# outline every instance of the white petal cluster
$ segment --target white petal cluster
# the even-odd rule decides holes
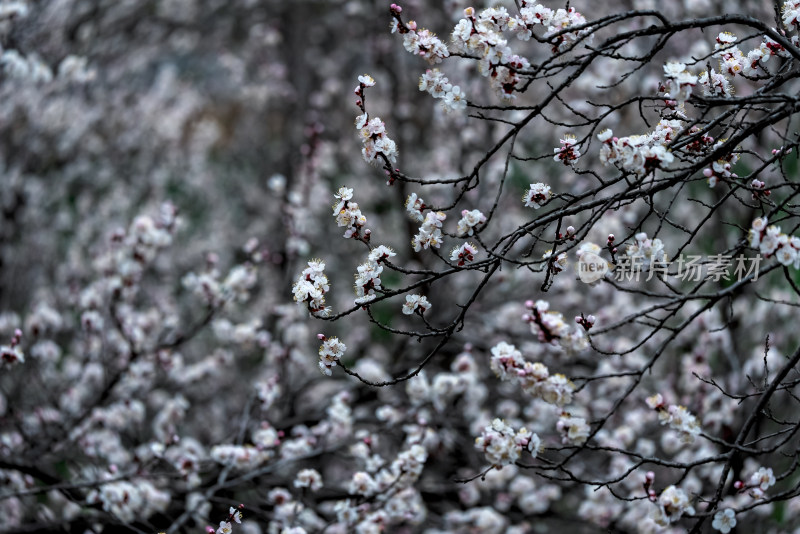
[[[574,417],[565,412],[560,417],[557,423],[557,429],[562,435],[562,443],[567,444],[581,445],[586,442],[590,433],[591,429],[584,418]]]
[[[428,92],[435,98],[442,100],[442,105],[446,111],[465,109],[467,104],[464,93],[459,86],[455,86],[450,83],[447,77],[442,74],[438,69],[429,69],[420,77],[419,84],[419,90]]]
[[[421,314],[423,313],[432,307],[426,296],[422,295],[418,295],[406,295],[405,302],[402,307],[402,313],[406,315],[410,315],[417,311]]]
[[[746,486],[751,497],[755,499],[763,499],[765,496],[765,492],[776,483],[776,480],[772,469],[765,467],[759,467],[759,469],[751,475]]]
[[[260,449],[271,449],[276,447],[281,444],[280,436],[277,430],[266,422],[262,422],[261,426],[253,431],[251,437],[254,444]]]
[[[87,58],[73,55],[67,55],[61,62],[58,67],[58,78],[68,80],[80,84],[92,81],[96,78],[96,71],[88,67]]]
[[[325,295],[329,290],[328,279],[324,273],[325,263],[320,260],[315,259],[308,262],[308,267],[300,274],[292,289],[295,302],[306,304],[309,310],[313,315],[327,316],[331,309],[325,306]]]
[[[700,84],[703,89],[703,94],[706,96],[726,98],[733,95],[733,86],[725,75],[724,73],[718,72],[713,68],[709,71],[703,71],[700,76],[699,81]]]
[[[368,497],[374,494],[377,489],[378,485],[369,473],[365,472],[356,472],[352,478],[348,490],[349,493]]]
[[[459,267],[463,266],[474,261],[474,257],[478,254],[478,248],[472,243],[467,242],[451,250],[450,261],[456,263]]]
[[[383,266],[379,262],[369,259],[357,267],[357,271],[354,276],[355,280],[354,286],[356,297],[354,303],[357,305],[363,305],[373,300],[377,297],[376,290],[381,291],[381,283],[380,276],[383,270]]]
[[[674,155],[666,148],[673,138],[673,134],[679,132],[683,129],[681,121],[662,119],[656,127],[653,132],[643,135],[635,135],[619,138],[613,136],[612,130],[605,130],[598,134],[598,139],[603,143],[599,156],[602,163],[614,165],[620,169],[641,176],[657,168],[665,168],[674,161]]]
[[[723,534],[727,534],[736,526],[737,522],[734,510],[728,508],[724,510],[719,510],[714,516],[712,523],[712,528],[719,531]]]
[[[370,119],[367,113],[364,113],[356,117],[355,126],[359,131],[362,144],[362,157],[368,163],[373,163],[380,164],[385,160],[392,164],[396,163],[398,152],[395,142],[386,134],[385,125],[381,119],[377,117]]]
[[[719,58],[721,70],[733,76],[742,73],[747,62],[747,58],[735,43],[737,41],[737,37],[731,33],[727,32],[721,32],[716,39],[714,57]]]
[[[488,461],[494,466],[502,466],[512,464],[518,460],[523,450],[528,450],[535,459],[541,447],[540,438],[523,427],[517,431],[500,419],[496,417],[489,426],[485,427],[481,435],[475,441],[475,448],[483,451]]]
[[[150,481],[142,480],[112,482],[102,485],[99,489],[95,489],[90,492],[86,500],[88,504],[101,504],[104,510],[112,514],[124,523],[129,523],[146,518],[157,512],[165,512],[171,500],[169,493],[157,489]]]
[[[201,273],[190,272],[182,278],[182,285],[209,306],[218,307],[228,301],[246,302],[250,296],[250,290],[257,284],[257,271],[254,265],[248,262],[244,264],[233,266],[224,279],[221,278],[221,274],[218,269],[212,267]]]
[[[577,141],[575,136],[571,134],[567,134],[560,141],[561,147],[553,148],[554,154],[553,160],[559,162],[569,165],[580,157],[581,153],[576,146]]]
[[[248,445],[244,446],[229,444],[224,444],[212,447],[210,454],[211,459],[220,464],[244,470],[254,468],[264,463],[273,457],[273,451],[261,450],[255,447]]]
[[[314,492],[319,491],[323,486],[322,478],[319,472],[314,469],[302,469],[297,475],[294,481],[294,486],[298,488],[308,488]]]
[[[449,52],[446,46],[435,34],[424,28],[417,29],[415,22],[409,21],[406,25],[408,31],[403,34],[403,41],[404,47],[408,52],[424,58],[432,65],[440,62],[445,58],[449,57]]]
[[[501,380],[505,380],[518,384],[525,392],[550,404],[561,406],[572,402],[572,394],[575,388],[574,384],[561,374],[550,375],[548,368],[540,362],[533,363],[526,361],[522,355],[515,346],[501,341],[491,349],[490,367]]]
[[[416,193],[411,193],[406,200],[405,205],[407,214],[413,221],[422,222],[425,218],[422,212],[425,207],[424,201],[418,197]]]
[[[665,89],[669,98],[680,104],[688,100],[692,92],[693,88],[698,82],[698,77],[688,72],[685,64],[676,62],[670,62],[664,65]]]
[[[536,27],[540,26],[544,29],[542,38],[546,39],[552,35],[578,25],[586,23],[586,19],[573,8],[553,10],[542,5],[523,2],[518,16],[511,16],[504,7],[487,8],[476,17],[474,8],[466,8],[465,17],[458,22],[452,33],[452,42],[456,50],[474,55],[480,58],[479,69],[482,75],[487,77],[492,87],[498,96],[505,99],[515,98],[514,92],[521,80],[519,71],[530,68],[529,61],[513,52],[503,34],[505,31],[515,33],[518,39],[525,41],[530,40]],[[549,40],[554,52],[565,50],[581,37],[586,36],[589,32],[585,29],[578,32],[566,32]]]
[[[796,269],[800,268],[800,238],[782,233],[779,226],[773,225],[768,225],[767,217],[759,217],[753,221],[749,235],[749,244],[751,247],[758,248],[760,254],[768,258],[774,255],[779,263],[786,266],[791,266]]]
[[[700,426],[695,416],[688,411],[686,407],[675,405],[670,405],[665,412],[662,412],[661,421],[662,424],[669,424],[670,427],[681,433],[681,441],[685,443],[693,443],[700,432]]]
[[[694,509],[691,505],[687,493],[672,484],[663,490],[657,501],[658,508],[655,509],[652,517],[656,524],[662,527],[667,527],[672,523],[676,522],[685,514],[694,514]]]
[[[359,83],[365,87],[373,87],[376,83],[374,79],[368,74],[365,74],[357,77]]]
[[[389,247],[381,245],[371,249],[366,262],[357,267],[357,271],[354,275],[355,280],[354,287],[356,297],[355,302],[356,305],[362,305],[374,300],[377,296],[376,291],[382,290],[382,284],[380,277],[384,267],[381,263],[396,255],[396,253]]]
[[[9,345],[4,345],[0,346],[0,368],[20,364],[25,362],[25,356],[19,345],[22,334],[21,330],[17,329],[14,334]]]
[[[736,164],[739,158],[738,152],[731,152],[730,154],[713,162],[711,167],[704,169],[703,173],[707,180],[709,187],[714,187],[720,179],[736,178],[739,176],[732,172],[732,165]],[[722,145],[724,141],[718,141],[713,148],[715,149]]]
[[[375,472],[358,471],[353,475],[347,489],[352,494],[368,497],[383,506],[372,512],[368,513],[351,498],[337,502],[334,508],[338,521],[348,526],[347,532],[366,533],[378,533],[387,531],[387,526],[399,522],[418,524],[424,518],[425,512],[421,497],[413,485],[422,473],[427,457],[426,448],[418,444],[413,444],[404,450],[388,465]]]
[[[446,513],[444,518],[446,530],[433,531],[433,534],[441,534],[453,532],[464,533],[497,534],[513,531],[507,530],[508,524],[508,519],[494,508],[490,506],[469,508],[465,510],[454,510]]]
[[[562,271],[566,269],[568,265],[568,257],[566,252],[561,252],[554,257],[553,256],[553,250],[548,248],[542,255],[542,260],[548,260],[548,268],[552,270],[557,273]]]
[[[513,29],[523,34],[527,31],[525,23],[520,24],[516,18],[512,19],[504,7],[484,9],[476,18],[474,8],[465,9],[465,17],[458,22],[451,35],[453,45],[456,50],[478,56],[480,73],[489,80],[491,87],[500,98],[507,99],[515,98],[514,90],[521,81],[517,71],[529,68],[530,64],[527,59],[514,53],[501,33],[510,29],[509,20]]]
[[[333,214],[336,218],[337,226],[346,228],[344,235],[345,238],[359,238],[363,236],[363,232],[362,228],[366,225],[367,219],[361,212],[357,203],[352,201],[353,195],[353,189],[342,186],[334,196],[338,200],[333,206]]]
[[[462,216],[457,225],[457,235],[461,237],[468,236],[472,236],[479,227],[486,223],[487,219],[485,215],[479,210],[475,209],[476,210],[462,210],[461,214]]]
[[[534,184],[530,184],[530,188],[525,193],[522,199],[526,207],[530,207],[537,209],[547,203],[552,197],[551,187],[543,183],[536,183]]]
[[[377,263],[386,260],[397,255],[389,246],[379,245],[371,250],[368,256],[368,261]]]
[[[412,240],[412,246],[417,253],[422,249],[435,248],[440,248],[443,241],[441,229],[443,221],[447,218],[445,212],[428,212],[422,224],[419,229],[418,233]]]
[[[568,324],[561,313],[550,309],[549,303],[541,299],[535,302],[529,300],[525,303],[530,312],[523,315],[522,320],[530,324],[531,332],[536,335],[540,342],[560,347],[570,354],[582,351],[589,347],[584,328]],[[566,257],[564,253],[562,269],[566,264]],[[558,261],[562,260],[559,254]]]
[[[547,26],[547,32],[543,37],[547,37],[552,34],[576,26],[586,24],[586,18],[571,7],[566,10],[560,8],[554,11],[549,19],[543,16],[542,24]],[[553,52],[565,50],[576,41],[590,32],[589,28],[575,32],[569,32],[559,36],[553,48]],[[550,11],[545,8],[539,11],[542,15],[546,15]],[[588,38],[587,43],[591,42],[591,38]],[[536,7],[544,7],[536,5]]]
[[[646,232],[641,232],[634,235],[636,243],[626,247],[626,253],[627,257],[641,262],[642,268],[645,270],[649,269],[651,264],[667,261],[667,256],[664,250],[664,243],[658,238],[652,239],[648,238]]]
[[[345,344],[336,337],[325,338],[319,349],[319,355],[320,359],[319,366],[320,370],[325,374],[329,376],[332,374],[332,368],[334,367],[344,354],[347,348]]]
[[[16,50],[10,49],[3,51],[0,55],[0,67],[5,75],[11,78],[27,82],[36,83],[46,83],[53,80],[53,73],[50,67],[34,54],[25,57]]]
[[[783,3],[781,10],[782,14],[782,22],[786,27],[794,26],[795,31],[800,28],[800,1],[792,0],[788,0]]]
[[[145,268],[154,261],[161,250],[170,246],[178,222],[177,209],[172,203],[163,203],[157,218],[142,214],[136,217],[127,230],[119,229],[112,236],[112,248],[94,261],[95,268],[106,276],[106,290],[120,290],[123,294],[135,293]]]
[[[250,296],[250,290],[257,284],[257,272],[254,265],[247,263],[248,264],[237,265],[232,267],[225,279],[222,282],[220,288],[225,299],[240,302],[246,302]]]
[[[788,57],[788,52],[782,45],[764,35],[758,46],[745,54],[736,44],[738,38],[730,32],[720,32],[716,39],[714,56],[719,62],[719,73],[714,69],[703,71],[700,76],[699,82],[703,88],[703,95],[721,98],[732,97],[734,90],[728,76],[734,78],[741,75],[751,77],[767,74],[765,66],[772,56]],[[787,25],[796,25],[798,2],[788,1],[783,4],[783,19]]]
[[[677,405],[671,405],[665,407],[664,400],[661,394],[656,394],[646,399],[647,405],[658,412],[659,420],[662,425],[668,425],[681,434],[681,442],[686,444],[693,443],[701,431],[700,425],[695,416],[688,411],[686,407]]]
[[[523,320],[530,323],[531,327],[531,332],[537,335],[539,341],[548,343],[557,344],[559,339],[563,337],[569,333],[570,327],[564,320],[563,315],[559,312],[551,310],[548,302],[543,300],[537,300],[530,308],[531,314],[523,316]]]

